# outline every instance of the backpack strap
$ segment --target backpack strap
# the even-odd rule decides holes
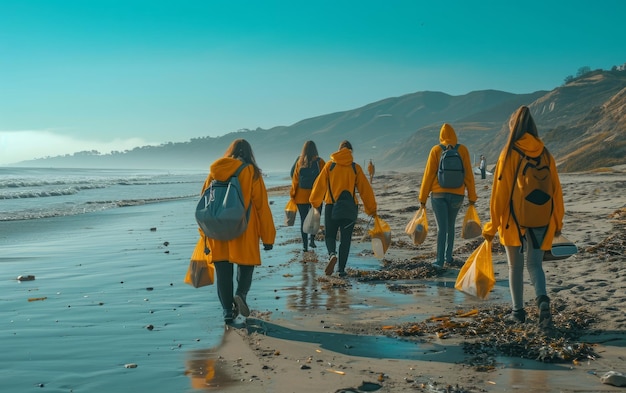
[[[237,177],[238,179],[239,174],[250,164],[243,162],[233,174],[231,177]],[[246,213],[249,218],[252,202],[252,198],[247,208],[246,209]]]
[[[334,199],[330,183],[330,178],[328,175],[327,179],[329,192],[332,201],[334,205],[336,203],[335,199]],[[336,162],[332,161],[330,166],[329,168],[329,172],[333,170],[336,166]],[[352,167],[355,174],[356,175],[357,173],[356,166],[354,162],[352,162]],[[355,192],[354,188],[352,194],[354,198],[354,196]],[[319,166],[319,161],[318,164]]]

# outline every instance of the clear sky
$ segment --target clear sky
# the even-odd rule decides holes
[[[476,90],[493,89],[516,93],[554,89],[582,66],[605,69],[626,63],[626,42],[624,27],[626,0],[556,2],[548,0],[517,2],[501,1],[343,0],[290,1],[255,0],[0,0],[0,165],[27,159],[95,149],[103,153],[150,144],[187,141],[195,137],[222,135],[243,128],[269,128],[320,115],[356,108],[383,99],[420,91],[439,91],[457,96]]]

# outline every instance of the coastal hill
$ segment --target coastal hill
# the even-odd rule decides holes
[[[279,126],[268,129],[241,130],[218,137],[200,137],[184,142],[139,147],[128,151],[103,154],[96,151],[77,152],[71,155],[44,158],[22,162],[22,166],[193,169],[206,170],[212,161],[221,156],[234,138],[246,138],[252,145],[259,164],[264,171],[288,170],[298,155],[304,142],[309,139],[315,141],[322,157],[327,158],[345,138],[354,145],[355,161],[363,165],[370,159],[374,160],[378,171],[393,170],[401,171],[422,170],[431,147],[438,142],[439,129],[444,122],[450,123],[456,130],[460,142],[466,144],[475,162],[480,154],[486,155],[488,163],[493,164],[508,136],[508,118],[519,105],[528,105],[534,115],[541,137],[556,158],[561,171],[579,171],[626,164],[626,71],[614,69],[610,71],[592,71],[573,79],[551,91],[539,91],[528,94],[515,94],[493,90],[475,91],[461,96],[453,96],[440,92],[425,91],[385,99],[351,110],[323,115],[303,120],[289,126]]]

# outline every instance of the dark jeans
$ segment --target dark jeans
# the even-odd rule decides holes
[[[336,242],[337,232],[340,231],[340,242],[338,256],[338,272],[344,272],[346,266],[351,244],[353,230],[355,222],[349,219],[343,220],[332,220],[332,212],[333,204],[325,204],[325,242],[327,250],[329,254],[336,254]]]
[[[234,264],[227,261],[214,262],[217,293],[223,309],[223,316],[233,318],[233,300],[234,296],[233,291],[234,283],[233,285]],[[237,265],[237,286],[235,294],[238,295],[245,301],[251,286],[254,266],[241,265]]]
[[[481,170],[480,168],[481,174],[481,179],[486,179],[486,170],[487,169],[483,168]]]
[[[454,246],[455,228],[455,221],[463,202],[464,196],[450,193],[436,193],[431,198],[432,208],[435,214],[438,229],[437,236],[437,257],[436,264],[443,268],[444,261],[449,263],[453,260],[452,255]]]
[[[301,221],[301,235],[303,243],[303,246],[305,250],[309,247],[307,241],[310,235],[310,240],[312,241],[315,239],[315,235],[311,234],[311,235],[308,234],[302,231],[304,221],[312,205],[308,204],[297,204],[297,206],[299,213]]]

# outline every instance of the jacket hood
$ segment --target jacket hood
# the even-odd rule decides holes
[[[347,148],[343,148],[338,151],[333,153],[330,155],[331,159],[339,165],[351,165],[353,161],[353,158],[352,151]]]
[[[544,143],[539,139],[529,133],[525,133],[522,137],[515,142],[515,145],[525,152],[528,156],[535,157],[539,156],[542,152],[544,148]]]
[[[439,137],[440,143],[446,146],[449,145],[453,145],[453,146],[457,144],[457,136],[454,129],[450,124],[446,123],[444,123],[441,128],[440,131],[440,135]]]
[[[225,181],[235,173],[236,171],[243,163],[241,160],[234,158],[229,157],[225,157],[217,160],[210,166],[210,172],[214,178],[220,181]]]

